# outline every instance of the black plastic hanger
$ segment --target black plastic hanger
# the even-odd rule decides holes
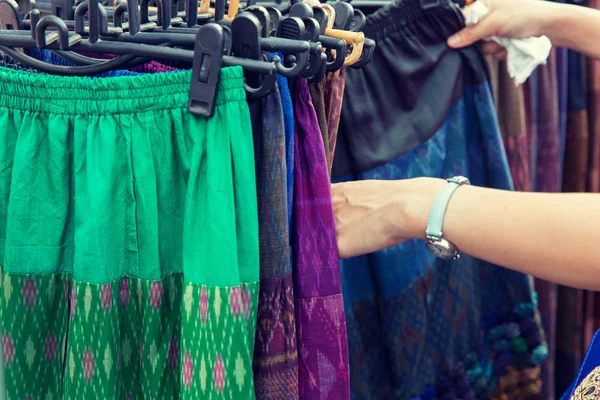
[[[358,9],[354,8],[354,13],[349,28],[349,30],[356,31],[362,31],[363,29],[366,24],[366,17],[362,11]]]
[[[101,73],[119,67],[137,57],[145,57],[159,59],[172,59],[190,62],[194,61],[194,52],[189,50],[157,46],[145,44],[121,42],[114,38],[110,37],[94,42],[93,38],[103,30],[106,24],[99,21],[106,18],[106,13],[102,11],[104,7],[97,3],[88,5],[80,4],[81,7],[89,7],[90,19],[90,25],[89,32],[93,39],[83,39],[79,33],[69,32],[65,22],[56,16],[49,15],[39,18],[39,10],[31,11],[32,29],[29,35],[26,31],[0,31],[0,44],[2,50],[18,61],[48,73],[62,75],[75,75],[80,76]],[[23,54],[13,49],[18,47],[27,48],[41,48],[120,54],[126,54],[126,56],[120,57],[97,64],[80,67],[67,67],[48,64]],[[257,59],[249,60],[223,55],[223,49],[219,49],[218,54],[222,56],[223,66],[240,65],[247,71],[272,76],[276,71],[275,64]],[[264,86],[248,87],[252,93],[264,93]]]
[[[161,21],[167,21],[166,27],[152,22],[148,13],[149,0],[143,0],[139,14],[136,0],[124,5],[120,4],[112,10],[117,27],[109,27],[107,9],[95,0],[87,0],[79,3],[73,13],[74,32],[69,32],[66,22],[55,16],[40,17],[38,9],[30,14],[31,37],[24,32],[14,35],[0,31],[0,44],[6,53],[17,53],[16,60],[52,74],[81,76],[100,73],[152,59],[172,59],[191,63],[195,61],[194,68],[204,69],[196,72],[202,76],[211,73],[204,70],[208,64],[215,65],[210,57],[220,57],[222,65],[239,65],[244,68],[247,92],[250,97],[264,96],[274,88],[276,71],[290,77],[298,76],[310,66],[311,78],[318,78],[324,75],[325,66],[323,53],[318,42],[311,47],[318,50],[319,57],[314,64],[307,63],[311,45],[305,40],[294,40],[272,36],[275,26],[269,19],[272,14],[279,20],[281,14],[261,7],[239,15],[230,21],[231,31],[225,26],[215,28],[216,24],[209,24],[208,28],[193,26],[189,28],[171,27],[168,21],[174,21],[168,14],[179,7],[165,1],[165,7],[159,4]],[[47,48],[70,60],[84,66],[67,67],[51,65],[19,53],[10,47]],[[263,51],[276,51],[288,55],[292,62],[287,68],[282,62],[264,62]],[[107,61],[85,57],[68,51],[81,51],[118,54],[117,58]],[[196,98],[191,106],[191,112],[201,112]],[[129,32],[123,32],[125,9],[127,14]],[[318,36],[320,29],[317,22],[311,39]],[[193,4],[197,10],[197,0],[188,0],[188,5]],[[188,49],[193,48],[205,55],[201,56]],[[164,45],[168,44],[182,48],[169,48]],[[303,26],[303,35],[310,35]],[[303,23],[296,18],[290,21],[298,22]],[[212,39],[213,47],[207,45]],[[204,109],[213,107],[209,103]],[[202,37],[200,31],[209,37]],[[218,40],[213,37],[218,32]],[[137,14],[143,23],[138,22]],[[292,26],[288,23],[282,26]]]
[[[269,19],[270,23],[269,28],[269,36],[271,37],[275,37],[276,35],[278,26],[280,21],[283,17],[281,13],[277,8],[273,7],[265,7],[267,11],[269,14]]]
[[[318,36],[320,33],[321,28],[319,22],[315,19],[313,14],[312,9],[308,4],[302,3],[295,3],[290,9],[289,13],[289,17],[295,17],[299,18],[304,22],[305,28],[305,34],[301,39],[312,41],[318,40]]]
[[[130,22],[131,31],[136,34],[118,31],[112,32],[106,30],[107,22],[105,8],[99,4],[98,10],[100,25],[99,37],[104,39],[106,35],[112,35],[116,41],[157,45],[168,43],[181,48],[193,48],[195,41],[195,35],[198,27],[188,28],[170,28],[165,31],[149,20],[148,8],[150,0],[142,0],[139,14],[142,21],[141,27],[133,18]],[[261,38],[261,46],[264,51],[280,52],[293,56],[294,61],[288,68],[282,63],[277,64],[278,72],[289,77],[298,75],[307,67],[309,60],[308,56],[309,44],[305,41],[289,40],[277,38]],[[92,37],[96,37],[96,28],[86,30],[84,17],[88,9],[87,0],[79,5],[76,14],[76,32],[83,37],[91,33]],[[69,60],[78,64],[90,65],[91,59],[84,60],[78,55],[72,54]],[[133,12],[134,17],[138,11],[134,1],[129,1],[127,5],[127,13]],[[119,5],[119,10],[116,14],[117,24],[122,26],[123,6]],[[197,9],[198,0],[188,0],[191,10]],[[130,65],[140,65],[148,59],[144,58],[136,61],[130,61]],[[223,20],[219,23],[231,25],[231,21]],[[167,12],[162,18],[167,20]],[[219,10],[218,3],[215,10]],[[268,12],[264,16],[268,19]],[[262,11],[266,10],[261,6]]]
[[[235,17],[231,24],[232,38],[232,53],[236,56],[246,59],[257,60],[262,60],[263,56],[261,48],[261,33],[262,27],[258,18],[253,14],[249,12],[242,12]],[[276,74],[268,75],[262,75],[256,74],[249,70],[245,70],[244,73],[248,86],[254,90],[247,90],[248,95],[255,98],[264,96],[273,89],[276,81]]]
[[[258,18],[260,23],[261,29],[261,38],[265,38],[269,37],[270,27],[271,23],[270,20],[270,16],[268,12],[265,7],[260,6],[253,5],[244,8],[243,11],[252,13]]]
[[[346,2],[338,1],[333,4],[333,8],[335,9],[336,13],[334,24],[334,29],[345,30],[349,30],[352,21],[354,17],[354,9],[351,4]]]
[[[188,109],[190,113],[210,117],[214,115],[214,109],[219,81],[221,64],[226,62],[233,57],[223,55],[223,48],[226,44],[223,27],[214,23],[209,23],[201,27],[197,33],[192,72],[192,76]],[[257,24],[254,37],[241,37],[237,32],[249,33],[249,26],[255,26],[255,22],[249,17],[243,15],[240,19],[236,18],[238,22],[233,25],[232,33],[233,37],[232,46],[243,52],[241,48],[250,44],[248,55],[255,54],[258,47],[259,31]],[[262,75],[262,83],[258,86],[249,86],[245,84],[247,93],[251,98],[263,97],[275,89],[276,76],[275,71],[275,65],[271,63],[262,63],[273,66],[268,73]],[[239,64],[249,66],[251,62],[259,60],[240,59]],[[244,68],[245,75],[254,81],[256,77],[248,73],[251,68]],[[245,27],[240,32],[239,30],[241,26]]]
[[[11,47],[34,48],[45,48],[51,46],[63,50],[67,50],[74,46],[80,46],[83,44],[81,36],[75,33],[70,33],[62,20],[56,16],[48,15],[43,17],[37,21],[39,14],[39,10],[33,10],[31,14],[34,26],[30,36],[25,35],[13,36],[6,35],[0,31],[0,50],[1,50],[19,62],[29,65],[43,72],[60,75],[76,75],[80,76],[98,74],[118,67],[136,57],[131,56],[110,60],[101,64],[79,67],[66,67],[49,64],[23,54]],[[53,28],[56,32],[47,32],[49,28]],[[50,45],[48,42],[48,37],[53,41]]]
[[[23,16],[27,15],[32,9],[37,8],[37,4],[35,0],[15,0],[18,5],[18,7],[19,13]]]
[[[320,69],[316,70],[314,75],[309,78],[307,82],[312,83],[319,82],[323,80],[327,72],[327,59],[328,57],[326,53],[322,52],[320,55]]]
[[[68,20],[74,20],[74,10],[75,4],[74,0],[51,0],[52,15],[56,16],[62,19],[63,21]]]
[[[351,64],[351,68],[357,69],[366,66],[370,61],[374,53],[376,47],[376,43],[373,39],[365,38],[363,49],[361,56],[357,62],[352,65]],[[366,24],[366,18],[362,12],[358,9],[354,9],[354,17],[351,22],[349,30],[356,32],[362,31],[362,30]]]
[[[324,76],[327,70],[332,69],[338,69],[343,65],[343,60],[336,61],[328,63],[328,57],[323,55],[323,46],[327,45],[331,48],[339,49],[341,51],[347,46],[343,40],[320,35],[324,31],[326,27],[321,25],[319,20],[315,18],[310,6],[302,3],[296,3],[290,8],[288,17],[282,17],[281,13],[276,7],[259,7],[255,5],[256,0],[249,0],[245,10],[254,10],[259,8],[267,11],[268,17],[266,22],[269,26],[267,35],[296,40],[307,40],[310,44],[310,50],[309,63],[302,76],[315,79],[320,76]],[[321,13],[318,15],[324,16],[326,21],[327,16],[323,10],[319,9]],[[267,21],[273,15],[275,21]],[[291,76],[295,75],[285,73],[282,75]]]
[[[327,56],[323,57],[323,49],[322,44],[318,41],[321,30],[321,27],[319,23],[313,16],[312,8],[307,4],[303,3],[295,3],[290,9],[289,15],[292,17],[300,18],[303,22],[305,26],[305,36],[300,38],[309,41],[310,45],[310,61],[307,69],[300,76],[307,78],[311,78],[320,73],[320,71],[324,68],[323,61],[326,65],[327,60]]]
[[[268,11],[263,7],[253,6],[247,11],[245,10],[234,18],[233,22],[240,16],[248,14],[252,15],[256,18],[259,29],[259,47],[262,51],[277,52],[281,53],[290,59],[289,63],[280,62],[276,63],[277,67],[277,72],[284,76],[289,77],[297,76],[307,69],[310,61],[309,52],[311,48],[309,43],[304,39],[296,37],[292,39],[283,37],[274,37],[270,36],[269,28],[270,24],[270,16]],[[233,28],[233,23],[230,21],[221,20],[220,23]],[[253,28],[248,28],[250,37],[254,36]],[[247,28],[237,28],[241,30]]]
[[[301,25],[296,21],[301,20],[305,30],[295,29],[292,22],[281,21],[284,23],[289,23],[293,28],[281,29],[279,35],[293,39],[306,39],[321,43],[321,48],[317,48],[315,44],[312,44],[311,54],[315,64],[313,66],[310,71],[312,75],[323,68],[327,71],[333,71],[339,69],[343,65],[344,59],[343,57],[338,58],[332,55],[332,49],[337,54],[343,55],[347,46],[344,40],[323,35],[327,27],[328,20],[328,16],[323,9],[316,7],[312,7],[303,3],[296,3],[290,7],[290,18],[295,18],[295,25]],[[322,58],[321,53],[323,47],[327,49],[325,60],[326,64],[325,67],[322,66]]]
[[[312,7],[312,11],[315,19],[319,22],[321,29],[321,33],[318,39],[326,50],[327,58],[327,62],[326,71],[337,71],[343,66],[344,60],[344,56],[346,49],[346,42],[342,39],[326,36],[325,34],[329,21],[329,16],[322,7]]]

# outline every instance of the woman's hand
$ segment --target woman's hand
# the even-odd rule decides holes
[[[535,0],[476,0],[484,2],[490,11],[489,15],[473,25],[468,26],[455,34],[448,39],[448,45],[453,48],[461,48],[472,44],[487,37],[494,36],[512,38],[525,38],[546,35],[545,28],[553,19],[555,8],[550,2]],[[506,50],[494,41],[484,42],[482,48],[485,54],[491,55],[499,59],[506,58]],[[464,12],[466,16],[470,10],[467,6]]]
[[[433,200],[445,181],[440,179],[419,178],[413,179],[392,181],[372,180],[341,183],[332,185],[332,193],[339,252],[341,258],[346,258],[369,253],[388,247],[411,238],[423,238],[427,223],[428,216]]]

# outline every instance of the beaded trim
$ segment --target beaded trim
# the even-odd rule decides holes
[[[494,365],[494,375],[496,379],[496,387],[493,398],[500,400],[519,398],[538,398],[541,394],[542,386],[541,377],[541,366],[548,357],[548,349],[543,334],[540,329],[541,322],[537,310],[537,294],[534,292],[531,303],[521,303],[510,312],[500,316],[490,313],[486,314],[483,319],[486,347],[490,349]]]
[[[541,324],[537,307],[537,294],[533,293],[531,303],[521,303],[512,310],[501,315],[491,312],[482,317],[482,336],[484,340],[481,348],[467,355],[462,363],[457,364],[447,375],[439,379],[436,384],[425,389],[421,395],[411,400],[472,400],[481,399],[502,400],[539,398],[542,389],[541,374],[541,364],[548,358],[548,349],[543,334],[540,329]]]

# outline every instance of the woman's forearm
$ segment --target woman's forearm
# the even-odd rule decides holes
[[[443,228],[444,237],[456,244],[462,252],[490,262],[561,284],[590,289],[600,289],[600,194],[557,194],[510,192],[470,186],[464,186],[459,188],[451,198],[445,217]],[[418,190],[423,197],[419,200],[411,201],[406,216],[414,222],[415,235],[423,238],[430,208],[436,193],[444,183],[438,180],[427,180],[431,189],[423,190],[423,182]]]
[[[580,6],[556,3],[543,1],[540,7],[540,16],[539,20],[541,21],[540,34],[548,36],[555,46],[566,47],[579,52],[596,59],[600,59],[600,11],[586,7]]]

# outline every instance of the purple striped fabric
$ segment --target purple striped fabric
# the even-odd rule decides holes
[[[349,369],[346,324],[341,287],[338,253],[329,178],[324,145],[306,79],[299,79],[295,82],[294,93],[295,133],[294,138],[295,151],[294,202],[294,224],[292,233],[294,294],[299,356],[298,371],[300,399],[341,400],[349,399]]]

